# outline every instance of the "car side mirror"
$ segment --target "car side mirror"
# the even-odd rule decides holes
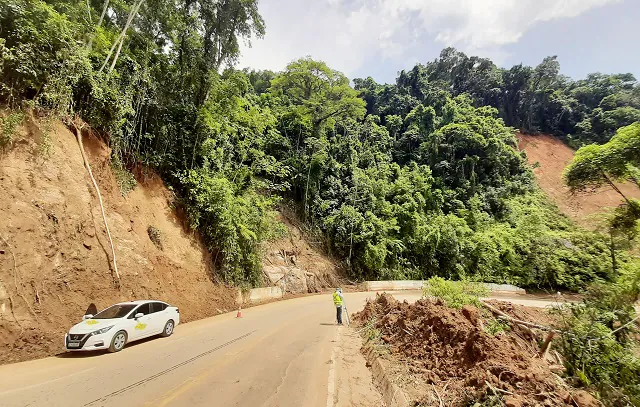
[[[83,316],[83,320],[85,320],[93,318],[93,314],[87,314]]]
[[[138,319],[144,316],[144,314],[142,313],[136,313],[134,317],[134,319]]]

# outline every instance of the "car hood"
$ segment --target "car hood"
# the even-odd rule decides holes
[[[74,334],[81,334],[93,332],[100,329],[115,324],[122,319],[87,319],[73,326],[69,331],[69,333]]]

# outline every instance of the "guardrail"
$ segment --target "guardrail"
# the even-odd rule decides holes
[[[421,290],[425,282],[424,280],[391,280],[389,281],[366,281],[365,284],[367,291],[389,291],[412,290]],[[527,292],[519,287],[508,284],[482,283],[491,291],[496,292],[500,291],[503,292],[519,293],[523,294]]]
[[[277,299],[283,297],[283,292],[282,288],[278,286],[270,287],[255,288],[248,291],[243,292],[239,289],[236,301],[239,304],[243,304],[249,302],[258,302],[273,299]]]

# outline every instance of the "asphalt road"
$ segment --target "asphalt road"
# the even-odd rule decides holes
[[[346,388],[335,383],[345,372],[336,375],[333,359],[334,349],[339,345],[341,328],[335,325],[335,312],[330,293],[271,303],[243,310],[243,318],[237,319],[234,312],[178,326],[170,338],[153,338],[129,344],[120,353],[75,353],[22,363],[0,366],[0,406],[154,406],[334,406],[336,392],[360,394],[369,390]],[[374,293],[345,293],[345,300],[350,312],[361,309],[365,300]],[[397,295],[398,299],[416,300],[420,294],[408,292]],[[548,300],[533,299],[532,306],[546,306]],[[518,296],[517,301],[527,303],[530,299]]]

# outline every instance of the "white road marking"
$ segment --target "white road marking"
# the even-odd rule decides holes
[[[38,387],[74,376],[82,374],[96,369],[96,367],[91,368],[76,372],[63,376],[43,382],[41,382],[21,388],[9,390],[8,391],[0,392],[0,396],[23,391],[33,388]]]
[[[330,362],[328,380],[328,391],[326,407],[334,407],[335,391],[335,366],[337,361],[337,357],[338,345],[340,336],[341,328],[337,327],[334,339],[334,348],[333,346]]]

